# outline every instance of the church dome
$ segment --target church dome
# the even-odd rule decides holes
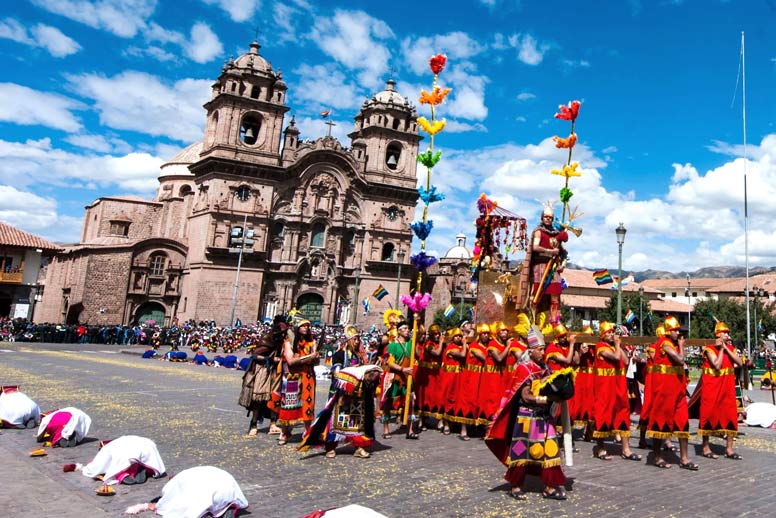
[[[233,62],[233,66],[238,69],[250,73],[272,74],[272,68],[269,62],[259,54],[260,45],[257,41],[253,41],[250,45],[248,53],[242,55]]]
[[[408,104],[408,100],[395,90],[395,81],[392,79],[388,79],[385,89],[375,95],[373,99],[375,101],[386,104],[391,104],[403,106]]]
[[[189,170],[188,166],[198,161],[203,147],[203,142],[197,142],[188,146],[182,150],[172,158],[161,166],[161,176],[176,175],[183,175],[194,176]]]
[[[467,260],[472,258],[471,252],[467,249],[465,245],[466,237],[463,233],[459,233],[456,237],[456,242],[457,244],[449,249],[444,256],[443,259],[465,259]]]

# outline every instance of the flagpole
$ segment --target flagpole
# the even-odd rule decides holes
[[[745,67],[745,45],[744,30],[741,33],[741,53],[742,75],[742,113],[743,135],[744,154],[743,158],[744,196],[744,216],[745,238],[745,293],[746,315],[746,333],[747,355],[748,359],[751,359],[751,340],[750,299],[749,270],[748,239],[748,204],[747,181],[747,150],[746,127],[746,90]]]

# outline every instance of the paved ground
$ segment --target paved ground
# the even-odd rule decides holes
[[[354,459],[344,447],[337,459],[327,460],[319,453],[300,455],[290,444],[281,448],[271,436],[246,437],[248,421],[237,403],[241,372],[141,359],[111,346],[87,346],[79,353],[74,345],[0,344],[0,384],[17,384],[45,410],[70,405],[83,409],[94,419],[90,437],[104,439],[126,434],[144,435],[156,441],[170,474],[198,465],[216,465],[235,475],[251,505],[249,517],[298,517],[314,509],[361,503],[394,518],[412,512],[420,516],[459,517],[503,517],[536,515],[575,516],[622,516],[633,511],[642,516],[720,516],[771,515],[776,499],[770,488],[776,477],[776,431],[745,427],[736,445],[745,461],[711,460],[699,457],[699,441],[691,442],[701,471],[665,470],[615,457],[610,463],[591,458],[591,444],[582,442],[573,467],[564,469],[573,483],[567,503],[542,500],[538,483],[529,484],[530,498],[526,503],[506,498],[502,467],[479,439],[467,442],[428,431],[417,441],[407,441],[400,436],[382,441],[371,459]],[[88,462],[97,451],[96,440],[71,449],[51,449],[46,457],[30,458],[27,453],[36,447],[32,431],[3,430],[0,435],[0,498],[8,515],[77,517],[119,516],[127,506],[159,495],[165,480],[152,480],[141,486],[119,486],[116,497],[99,497],[93,493],[98,484],[77,473],[63,473],[60,466],[69,462]],[[770,395],[756,391],[749,394],[754,400],[770,400]],[[322,403],[326,386],[318,389],[318,402]],[[716,452],[722,453],[722,441],[714,439]]]

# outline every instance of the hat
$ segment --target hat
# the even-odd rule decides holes
[[[582,329],[581,334],[586,334],[593,335],[594,333],[594,331],[591,326],[587,325]]]
[[[615,325],[613,323],[604,321],[600,323],[599,330],[599,336],[602,336],[609,331],[613,331],[615,329]]]
[[[458,327],[451,329],[447,331],[449,338],[453,338],[456,336],[462,336],[463,334],[462,330]]]
[[[396,309],[388,309],[383,314],[383,321],[386,327],[391,327],[393,321],[402,320],[403,316],[401,311]]]
[[[718,321],[715,326],[714,332],[715,336],[719,337],[721,333],[725,332],[730,334],[730,330],[727,325],[723,322],[722,321]]]
[[[402,327],[409,327],[409,323],[405,320],[402,320],[398,322],[396,326],[396,329],[398,329]]]
[[[563,323],[557,323],[553,328],[553,330],[555,337],[559,337],[564,336],[568,334],[568,330],[567,329]]]
[[[432,324],[428,329],[428,333],[441,333],[441,329],[439,325],[437,324]]]
[[[6,386],[3,386],[0,388],[0,392],[8,394],[15,392],[18,392],[18,385],[10,385]]]
[[[680,330],[681,326],[676,318],[672,316],[667,316],[664,322],[664,327],[666,332],[668,332],[676,330]]]
[[[544,203],[544,207],[543,209],[542,216],[549,215],[554,217],[554,213],[553,204],[551,201],[548,201]]]
[[[528,348],[531,349],[545,345],[543,335],[539,329],[535,326],[531,326],[527,333],[526,340]]]
[[[478,325],[476,329],[478,334],[486,333],[490,333],[491,331],[490,326],[486,323],[482,323]]]
[[[466,326],[466,325],[470,323],[468,320],[462,320],[464,321],[460,322],[459,327],[462,328]]]
[[[656,328],[655,332],[656,336],[660,337],[665,336],[666,333],[665,330],[664,326],[660,325]]]
[[[300,319],[296,324],[297,328],[301,327],[305,325],[310,326],[310,321],[305,319]]]
[[[349,340],[356,337],[360,335],[360,334],[356,326],[350,325],[345,328],[345,336],[346,340]]]
[[[490,326],[493,331],[494,329],[497,333],[503,330],[509,330],[509,327],[502,321],[496,321]]]

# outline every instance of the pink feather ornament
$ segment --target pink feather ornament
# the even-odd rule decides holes
[[[428,293],[419,294],[421,293],[416,293],[412,296],[410,296],[405,294],[401,295],[401,302],[407,307],[414,313],[419,313],[425,309],[430,303],[432,299],[431,295]]]

